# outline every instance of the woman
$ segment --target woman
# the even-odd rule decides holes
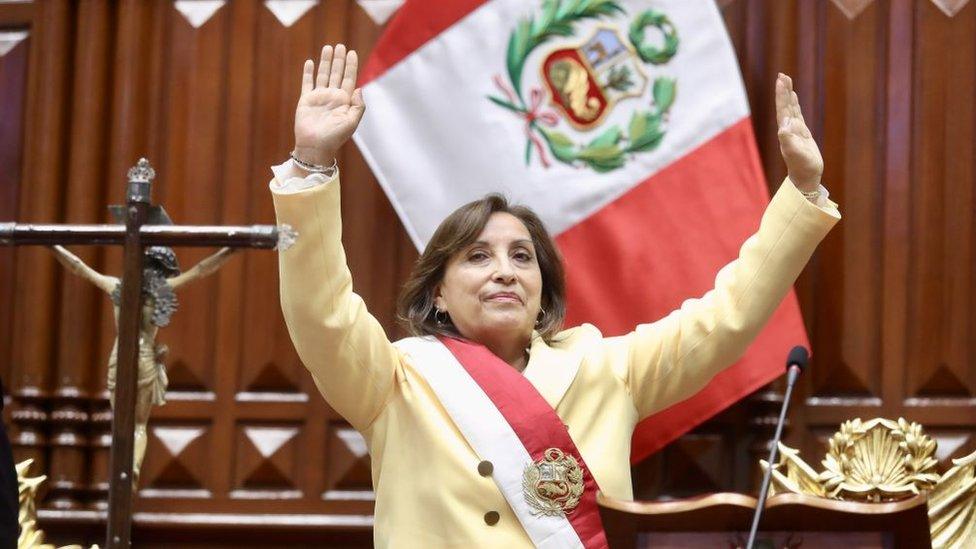
[[[375,542],[379,547],[602,546],[606,543],[593,498],[597,489],[617,498],[632,498],[629,460],[631,434],[638,420],[690,396],[739,357],[781,301],[820,240],[841,216],[820,185],[822,158],[801,116],[789,78],[781,74],[776,85],[781,149],[790,174],[767,208],[758,233],[745,242],[737,259],[719,272],[714,290],[660,320],[621,337],[605,338],[590,324],[563,331],[563,271],[553,244],[535,214],[492,195],[462,207],[443,222],[419,260],[399,300],[399,314],[415,336],[393,344],[353,290],[340,241],[339,185],[334,155],[355,129],[366,107],[356,86],[357,55],[341,46],[323,48],[317,72],[311,59],[305,63],[295,122],[296,143],[291,160],[273,168],[275,179],[271,182],[278,222],[291,224],[301,235],[296,245],[280,255],[281,302],[292,340],[325,399],[363,435],[369,447],[376,498]]]

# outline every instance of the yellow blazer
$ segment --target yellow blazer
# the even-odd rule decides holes
[[[481,459],[470,447],[408,357],[397,350],[354,290],[340,239],[341,232],[339,178],[289,195],[272,189],[278,222],[292,225],[300,234],[295,246],[279,254],[281,303],[288,329],[299,354],[326,401],[364,436],[369,448],[376,499],[374,539],[377,547],[528,547],[531,542],[490,477],[482,477],[476,469]],[[632,498],[629,457],[632,431],[639,420],[695,394],[717,373],[738,359],[782,300],[822,238],[841,217],[834,203],[816,207],[786,180],[765,211],[758,231],[743,244],[738,258],[718,272],[714,289],[656,322],[640,326],[625,336],[604,338],[597,328],[588,324],[560,332],[551,346],[535,337],[524,374],[562,418],[603,492],[616,498]],[[502,517],[495,525],[486,524],[485,515],[494,510]]]

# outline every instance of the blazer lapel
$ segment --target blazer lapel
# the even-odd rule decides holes
[[[536,388],[544,399],[555,409],[575,379],[582,360],[582,355],[565,350],[551,347],[544,342],[541,337],[534,333],[533,342],[530,348],[529,362],[523,373],[524,377]]]

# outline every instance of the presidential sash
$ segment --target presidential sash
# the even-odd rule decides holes
[[[493,465],[492,478],[535,545],[544,548],[582,547],[589,548],[606,547],[607,543],[595,498],[598,487],[564,424],[553,409],[526,378],[483,346],[453,338],[415,337],[397,341],[396,346],[412,357],[411,363],[426,380],[464,437],[479,456]]]

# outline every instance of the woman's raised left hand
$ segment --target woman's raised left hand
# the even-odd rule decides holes
[[[792,81],[789,76],[781,73],[777,77],[775,88],[776,112],[778,124],[778,137],[782,156],[787,166],[789,177],[801,191],[808,192],[816,191],[819,187],[824,167],[823,159],[818,146],[804,120],[796,94],[793,90]]]

